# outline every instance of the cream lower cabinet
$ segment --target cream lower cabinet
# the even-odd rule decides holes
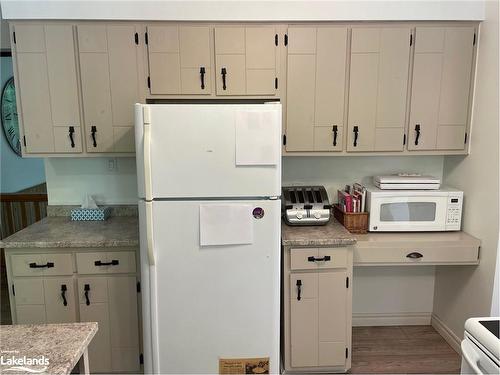
[[[283,283],[284,287],[283,302],[284,345],[283,353],[286,372],[346,372],[351,366],[351,330],[352,292],[351,288],[352,270],[352,249],[343,247],[335,248],[302,248],[284,247],[284,258]]]
[[[141,371],[140,362],[139,318],[138,297],[138,276],[136,272],[136,249],[113,249],[113,251],[64,249],[41,253],[36,249],[6,249],[7,272],[13,322],[19,324],[83,322],[87,321],[98,322],[98,332],[89,346],[90,371],[94,373],[136,373]]]

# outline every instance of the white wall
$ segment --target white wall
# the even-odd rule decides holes
[[[303,0],[299,1],[281,0],[262,1],[252,0],[230,0],[220,1],[194,0],[133,1],[129,0],[71,1],[38,0],[34,1],[2,0],[2,9],[6,19],[119,19],[148,20],[196,20],[219,21],[270,21],[341,20],[482,20],[484,15],[484,0],[410,0],[402,1],[380,0]]]
[[[458,338],[462,337],[464,322],[468,317],[479,316],[486,316],[490,315],[499,232],[499,111],[499,7],[497,1],[486,2],[486,21],[481,25],[475,96],[473,110],[473,131],[471,135],[471,154],[467,157],[445,157],[444,168],[444,181],[464,190],[463,230],[481,239],[480,264],[476,267],[437,267],[436,273],[434,311],[436,315]]]

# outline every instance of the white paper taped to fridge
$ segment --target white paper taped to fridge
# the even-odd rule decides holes
[[[280,140],[279,119],[276,118],[276,112],[270,111],[238,111],[236,115],[235,129],[236,165],[276,165],[279,157]]]
[[[200,246],[234,245],[239,244],[251,244],[253,240],[252,206],[241,204],[208,204],[206,205],[200,205]]]

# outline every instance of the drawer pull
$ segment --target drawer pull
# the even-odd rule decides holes
[[[110,262],[102,262],[99,260],[94,262],[95,266],[100,266],[119,265],[119,261],[117,260],[113,260]]]
[[[90,305],[89,294],[90,289],[90,285],[89,284],[85,284],[84,287],[84,293],[86,301],[86,304],[87,306]]]
[[[91,126],[91,135],[93,143],[93,146],[94,148],[97,147],[96,136],[97,129],[96,126]]]
[[[61,296],[63,300],[63,305],[66,306],[67,306],[67,302],[66,297],[67,286],[64,284],[62,284],[61,287]]]
[[[338,127],[337,125],[333,125],[332,129],[333,133],[333,146],[336,146],[337,144],[337,139]]]
[[[417,146],[419,144],[419,140],[421,129],[421,128],[420,124],[416,124],[415,127],[416,136],[415,139],[415,145]]]
[[[37,263],[33,262],[34,263],[29,263],[29,267],[32,268],[52,268],[54,267],[54,263],[52,262],[47,262],[46,264],[42,265],[38,265]]]
[[[297,291],[297,300],[300,301],[301,299],[301,292],[302,282],[300,279],[296,281]]]
[[[200,71],[201,85],[201,89],[204,90],[205,88],[205,81],[204,77],[206,72],[205,67],[200,67]]]
[[[417,252],[413,252],[406,255],[407,258],[416,259],[422,258],[424,256],[421,253]]]
[[[69,135],[71,143],[71,147],[73,148],[75,147],[75,143],[73,137],[73,135],[75,132],[74,126],[69,126]]]
[[[309,262],[315,262],[330,261],[331,259],[331,257],[329,256],[325,256],[321,258],[317,258],[313,256],[309,256],[308,259]]]
[[[221,69],[222,80],[223,84],[223,90],[226,90],[227,86],[226,85],[226,77],[227,71],[225,67]]]
[[[353,129],[354,137],[353,146],[356,147],[357,147],[358,139],[359,130],[358,126],[354,126]]]

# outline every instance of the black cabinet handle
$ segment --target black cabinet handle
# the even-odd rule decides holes
[[[67,302],[66,297],[67,286],[64,284],[62,284],[61,287],[61,296],[63,300],[63,305],[66,306],[67,306]]]
[[[91,126],[91,134],[93,141],[93,147],[97,147],[96,137],[95,135],[97,131],[96,126]]]
[[[37,263],[33,262],[34,263],[29,263],[29,267],[32,268],[52,268],[54,267],[54,263],[52,262],[47,262],[46,264],[38,265]]]
[[[338,129],[337,125],[333,125],[332,129],[334,137],[333,140],[333,146],[336,146],[337,144],[337,139]]]
[[[89,284],[85,284],[84,287],[84,293],[86,301],[86,304],[87,306],[90,305],[89,294],[90,289],[90,285]]]
[[[416,136],[415,141],[415,145],[418,145],[420,134],[421,127],[420,124],[416,124],[415,127]]]
[[[416,259],[422,258],[424,256],[421,253],[417,252],[413,252],[406,255],[407,258]]]
[[[354,136],[353,146],[356,147],[357,147],[358,136],[359,130],[358,126],[354,126],[353,128]]]
[[[331,257],[329,256],[325,256],[321,258],[317,258],[313,256],[309,256],[308,259],[309,262],[315,262],[330,261],[331,259]]]
[[[201,85],[201,89],[204,90],[205,88],[205,79],[204,79],[206,71],[205,72],[205,67],[200,67],[200,71]]]
[[[94,262],[95,266],[104,266],[115,265],[119,265],[119,261],[117,260],[113,260],[110,262],[102,262],[99,260]]]
[[[225,67],[221,69],[222,80],[223,84],[223,90],[226,90],[226,77],[227,71]]]
[[[75,133],[74,126],[69,126],[69,135],[71,143],[71,147],[74,148],[75,146],[74,140],[73,137],[74,131]]]
[[[297,300],[300,301],[301,299],[301,292],[302,282],[300,279],[296,281],[297,291]]]

